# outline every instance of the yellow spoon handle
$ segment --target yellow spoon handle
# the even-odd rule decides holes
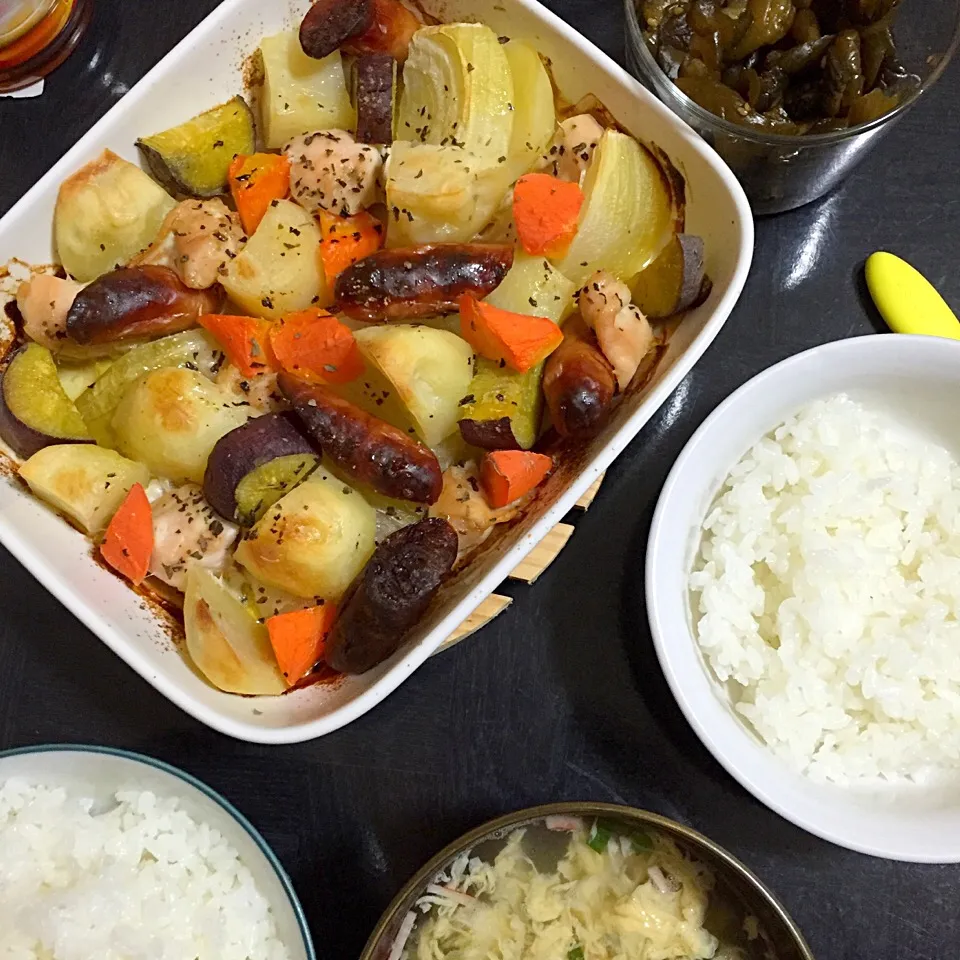
[[[960,340],[960,322],[943,298],[924,276],[907,262],[887,252],[876,252],[867,259],[865,270],[867,284],[876,306],[891,329],[899,333],[928,335]]]

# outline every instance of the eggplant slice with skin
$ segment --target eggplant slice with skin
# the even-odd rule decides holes
[[[46,446],[68,443],[90,443],[92,439],[81,415],[62,387],[51,352],[40,344],[28,343],[17,350],[9,361],[0,383],[0,437],[20,457],[29,457]]]
[[[319,462],[319,450],[302,432],[293,416],[288,413],[275,413],[256,418],[226,434],[218,441],[209,458],[204,477],[203,489],[206,500],[223,517],[237,522],[242,526],[252,526],[269,507],[310,474]]]
[[[711,285],[704,272],[705,245],[701,237],[688,234],[677,234],[670,241],[658,257],[630,282],[633,301],[648,319],[664,319],[699,305],[708,297]]]
[[[387,54],[368,54],[358,58],[356,64],[357,142],[369,144],[392,144],[397,81],[397,61]]]

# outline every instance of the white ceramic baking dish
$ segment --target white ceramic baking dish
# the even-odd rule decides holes
[[[748,203],[736,179],[708,146],[613,61],[534,0],[429,0],[421,5],[440,20],[483,20],[499,33],[529,41],[552,61],[554,76],[563,95],[573,103],[592,92],[633,135],[666,151],[687,181],[687,230],[705,237],[708,271],[715,284],[709,301],[685,318],[647,388],[625,399],[603,433],[584,452],[575,470],[560,470],[548,484],[533,510],[443,590],[415,635],[395,656],[366,674],[329,686],[316,686],[277,698],[245,698],[218,692],[197,676],[148,605],[93,560],[90,543],[23,490],[16,479],[0,479],[0,541],[66,606],[147,681],[187,712],[219,731],[246,740],[269,743],[297,742],[327,734],[370,710],[416,670],[566,512],[627,445],[689,372],[719,331],[741,293],[752,259],[753,223]],[[106,147],[137,163],[135,138],[173,125],[242,91],[242,63],[261,38],[297,23],[308,5],[306,0],[226,0],[79,141],[0,222],[0,265],[15,257],[37,264],[52,261],[51,218],[60,181]]]

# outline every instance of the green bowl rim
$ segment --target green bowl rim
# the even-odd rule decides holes
[[[618,817],[632,820],[678,834],[693,845],[705,848],[748,883],[773,911],[806,960],[816,960],[801,931],[777,897],[746,865],[722,847],[694,829],[656,813],[625,805],[586,800],[582,801],[566,801],[534,806],[500,816],[476,827],[444,847],[406,882],[387,907],[365,945],[359,960],[373,960],[374,953],[386,931],[396,919],[398,911],[411,894],[424,888],[445,865],[459,854],[472,848],[491,834],[507,828],[553,815]]]
[[[183,781],[198,790],[221,807],[248,833],[277,875],[294,912],[308,960],[318,960],[310,931],[303,908],[288,874],[277,856],[257,829],[232,803],[197,777],[164,761],[126,749],[103,746],[76,744],[42,744],[35,746],[18,747],[0,750],[0,761],[13,756],[62,752],[69,753],[90,753],[117,757],[136,762],[152,767]]]

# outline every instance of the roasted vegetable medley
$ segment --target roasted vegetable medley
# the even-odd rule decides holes
[[[663,70],[683,92],[701,106],[728,121],[777,134],[791,135],[833,132],[866,123],[890,112],[920,85],[919,78],[910,74],[898,58],[893,29],[899,0],[638,0],[638,10],[649,48]]]
[[[551,471],[603,428],[620,397],[650,374],[669,322],[707,296],[703,241],[684,234],[681,181],[651,151],[615,126],[595,100],[574,110],[558,108],[547,68],[534,47],[475,23],[424,24],[398,0],[317,0],[297,30],[263,39],[255,56],[256,112],[240,96],[137,143],[148,172],[107,150],[62,183],[54,223],[60,266],[25,270],[7,313],[17,321],[19,341],[7,357],[0,392],[0,433],[32,491],[92,538],[107,565],[134,584],[182,599],[186,650],[198,670],[218,689],[270,696],[334,672],[363,673],[396,652],[448,578],[495,529],[528,508]]]

